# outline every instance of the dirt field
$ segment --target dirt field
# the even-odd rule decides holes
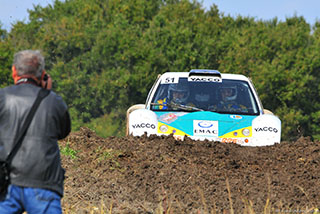
[[[156,137],[146,138],[122,137],[99,138],[93,131],[83,127],[81,131],[71,134],[65,141],[61,142],[61,147],[71,155],[62,155],[63,164],[67,171],[65,185],[65,195],[63,199],[63,207],[70,213],[93,213],[95,206],[97,213],[114,213],[216,213],[231,213],[232,209],[236,213],[244,213],[248,208],[252,208],[255,213],[262,213],[269,209],[276,213],[282,212],[303,213],[313,213],[314,208],[320,208],[320,142],[311,142],[309,138],[301,138],[295,142],[283,142],[277,145],[268,147],[242,147],[238,145],[187,140],[182,142],[176,141],[171,137]]]

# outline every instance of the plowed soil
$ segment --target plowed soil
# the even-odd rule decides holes
[[[316,208],[320,208],[320,142],[313,142],[308,138],[302,137],[295,142],[283,142],[274,146],[260,147],[243,147],[239,145],[205,141],[193,141],[188,138],[184,141],[177,141],[170,136],[116,137],[103,138],[99,137],[92,131],[83,127],[79,132],[73,133],[59,145],[70,155],[62,155],[63,166],[67,170],[65,184],[65,194],[63,200],[63,209],[69,213],[233,213],[244,213],[251,209],[256,213],[278,212],[291,213],[313,213]]]

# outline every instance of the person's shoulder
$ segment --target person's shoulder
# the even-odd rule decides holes
[[[62,101],[62,97],[60,95],[53,91],[51,89],[49,95],[56,99],[61,99]]]
[[[62,97],[63,96],[61,96],[55,92],[51,90],[49,94],[49,95],[56,105],[60,104],[61,105],[65,107],[67,106],[65,102]]]
[[[16,85],[11,85],[1,88],[0,89],[1,92],[6,92],[4,91],[10,90],[16,87]]]
[[[10,85],[3,88],[0,88],[0,94],[13,93],[16,91],[17,86],[15,85]]]

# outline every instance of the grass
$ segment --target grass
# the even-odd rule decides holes
[[[66,146],[62,147],[60,150],[61,154],[67,156],[71,157],[72,159],[76,159],[77,157],[77,155],[78,151],[76,151],[70,148],[69,142],[67,142]]]
[[[299,208],[299,207],[295,209],[291,208],[271,208],[268,198],[265,206],[270,208],[264,210],[263,214],[286,214],[290,213],[291,214],[295,213],[312,214],[320,214],[319,208]],[[210,213],[208,209],[206,204],[204,208],[198,209],[197,214],[214,214],[219,213],[228,214],[234,213],[253,214],[261,214],[255,212],[252,201],[243,198],[244,207],[245,206],[242,212],[236,211],[231,207],[229,210],[223,210],[222,212],[218,212],[216,205],[211,211]],[[93,205],[86,208],[82,208],[80,213],[78,209],[76,212],[74,209],[66,208],[64,211],[65,214],[76,214],[81,213],[100,214],[113,214],[113,202],[108,206],[102,201],[100,206],[95,206]],[[144,207],[145,213],[164,214],[179,214],[184,213],[180,210],[173,210],[171,202],[167,201],[168,202],[161,201],[158,206],[153,212]],[[141,213],[140,211],[135,213]],[[124,212],[127,213],[129,212]]]
[[[208,206],[205,200],[204,193],[198,186],[198,190],[202,204],[202,208],[197,210],[197,214],[214,214],[218,213],[229,214],[239,213],[248,214],[261,214],[255,212],[252,201],[247,199],[241,199],[244,205],[244,209],[241,211],[235,211],[233,207],[233,202],[232,200],[230,187],[228,178],[226,178],[226,186],[228,193],[229,206],[229,210],[223,210],[223,212],[217,212],[217,210],[222,210],[216,207],[215,203],[213,203],[213,209],[209,212]],[[268,194],[264,208],[263,214],[285,214],[292,213],[315,214],[320,214],[319,208],[314,207],[310,208],[306,207],[306,208],[290,208],[288,207],[283,209],[283,205],[281,201],[279,203],[279,208],[273,207],[270,202],[270,194]],[[159,195],[160,202],[155,210],[151,211],[145,208],[141,203],[139,207],[146,211],[143,213],[162,214],[179,214],[183,213],[181,204],[175,201],[180,209],[181,210],[173,210],[172,202],[163,188],[160,197]],[[99,206],[92,205],[82,209],[84,212],[75,211],[72,209],[66,208],[64,211],[65,214],[90,213],[91,214],[112,214],[113,212],[114,205],[113,201],[108,207],[102,199]],[[300,190],[304,192],[303,188]],[[269,181],[267,185],[270,185]],[[270,186],[269,189],[270,192]]]
[[[112,167],[111,165],[110,170],[116,170],[116,169],[121,171],[122,170],[126,170],[122,168],[120,164],[117,160],[117,156],[118,157],[124,154],[123,153],[123,152],[119,150],[107,149],[106,151],[104,148],[104,150],[100,147],[98,147],[95,151],[96,153],[101,154],[99,157],[97,161],[101,162],[102,161],[108,161],[112,162]]]

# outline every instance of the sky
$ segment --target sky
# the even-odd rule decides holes
[[[317,20],[320,21],[320,17],[319,13],[320,9],[320,0],[197,0],[203,3],[204,8],[208,9],[214,4],[218,6],[218,10],[226,16],[229,15],[236,18],[238,15],[252,17],[258,20],[270,20],[277,17],[279,21],[285,21],[286,18],[292,17],[295,15],[304,17],[309,24],[313,25]],[[8,31],[10,30],[11,24],[17,21],[28,21],[28,9],[33,9],[33,5],[37,5],[40,4],[43,8],[49,4],[53,4],[54,0],[0,0],[0,22],[2,23],[2,27]]]

